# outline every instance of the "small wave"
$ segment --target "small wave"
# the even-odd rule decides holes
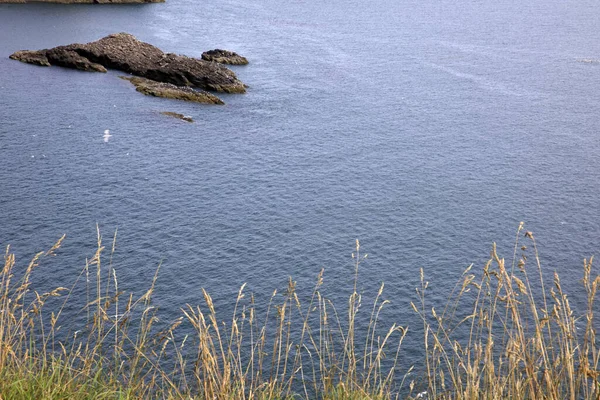
[[[521,88],[510,88],[504,83],[487,78],[483,76],[462,72],[452,68],[445,66],[429,62],[425,62],[424,64],[435,69],[439,70],[459,78],[471,81],[483,89],[489,90],[491,91],[513,96],[534,96],[534,93],[524,90]]]
[[[441,46],[461,52],[466,53],[498,58],[506,59],[510,59],[514,58],[505,53],[509,50],[503,48],[501,49],[488,46],[479,45],[462,43],[446,41],[437,41]]]

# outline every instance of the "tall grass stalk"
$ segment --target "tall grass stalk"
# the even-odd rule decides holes
[[[551,283],[545,280],[533,232],[525,231],[522,222],[518,229],[515,247],[515,259],[510,268],[498,254],[494,244],[489,260],[479,274],[471,273],[472,267],[468,268],[441,310],[427,304],[426,295],[429,286],[421,269],[421,284],[418,293],[419,301],[411,306],[423,321],[427,377],[428,397],[436,399],[600,399],[599,363],[600,355],[596,338],[597,324],[594,320],[595,301],[600,275],[592,276],[592,259],[584,260],[582,283],[588,307],[578,313],[571,308],[569,298],[562,288],[559,275],[555,272]]]
[[[323,294],[325,275],[322,269],[311,292],[300,293],[291,277],[284,291],[275,290],[264,305],[242,285],[232,303],[232,312],[224,319],[219,313],[210,294],[202,289],[204,302],[198,305],[186,304],[180,314],[163,321],[153,300],[159,277],[159,265],[147,290],[139,296],[123,293],[113,261],[117,233],[107,251],[98,230],[96,249],[70,288],[61,287],[39,294],[32,286],[32,277],[47,259],[57,254],[65,236],[47,251],[38,253],[24,268],[19,267],[13,253],[7,248],[0,277],[0,399],[108,398],[131,399],[280,399],[289,398],[364,399],[418,398],[437,399],[599,399],[600,354],[596,340],[595,300],[600,278],[592,273],[592,259],[584,261],[582,283],[587,305],[584,310],[574,310],[556,272],[548,282],[544,276],[534,236],[520,225],[509,268],[493,246],[489,260],[478,274],[469,266],[444,304],[429,304],[430,287],[422,269],[419,289],[411,306],[423,322],[423,359],[412,366],[402,359],[402,346],[409,332],[407,326],[386,326],[379,316],[388,304],[382,283],[370,305],[362,305],[368,296],[360,290],[359,269],[368,256],[361,254],[358,240],[353,255],[353,282],[347,303],[335,304]],[[405,386],[404,382],[413,370],[424,370]]]
[[[274,291],[265,310],[256,304],[254,296],[245,294],[245,284],[240,288],[231,317],[225,322],[218,314],[211,295],[203,289],[204,304],[183,306],[180,316],[167,323],[159,320],[157,310],[152,301],[158,278],[158,268],[147,292],[137,298],[122,292],[112,262],[116,239],[116,232],[109,250],[108,266],[104,265],[106,248],[98,230],[96,250],[70,289],[60,287],[47,293],[39,294],[31,288],[31,276],[45,259],[55,255],[64,241],[64,235],[48,252],[37,253],[16,282],[17,265],[14,254],[7,248],[0,283],[0,398],[168,398],[255,399],[304,397],[309,398],[390,398],[396,393],[395,375],[398,366],[399,350],[407,330],[396,325],[383,332],[377,325],[380,310],[389,302],[381,300],[383,285],[372,306],[367,336],[359,343],[355,332],[362,299],[358,286],[358,266],[365,257],[360,255],[358,241],[353,255],[355,272],[353,292],[348,301],[347,320],[340,319],[334,304],[321,293],[325,271],[320,272],[311,295],[303,302],[297,292],[295,283],[291,278],[284,292]],[[62,317],[67,302],[76,302],[75,288],[85,278],[86,301],[81,307],[82,326],[76,326],[77,316]],[[47,299],[61,296],[63,300],[58,307],[47,308]],[[395,350],[388,359],[386,352],[388,346]]]

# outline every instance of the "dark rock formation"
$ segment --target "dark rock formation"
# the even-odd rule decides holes
[[[45,66],[51,66],[51,65],[46,55],[47,50],[33,51],[24,50],[22,51],[18,51],[9,56],[10,58],[19,61],[36,65]]]
[[[165,111],[160,113],[163,115],[164,115],[180,119],[188,122],[192,123],[195,121],[190,117],[179,113],[173,112]]]
[[[216,96],[208,92],[188,87],[177,86],[169,83],[159,82],[144,78],[132,76],[133,77],[128,77],[122,76],[121,78],[129,81],[136,86],[136,90],[146,95],[165,98],[176,99],[195,102],[209,104],[217,104],[221,105],[225,103]]]
[[[54,65],[77,69],[85,71],[100,72],[106,73],[107,71],[105,67],[99,64],[92,62],[88,59],[80,55],[76,51],[63,47],[57,47],[47,51],[46,56],[51,65]]]
[[[116,69],[159,82],[169,83],[179,86],[189,86],[214,91],[230,93],[244,93],[246,86],[236,78],[235,73],[225,67],[215,63],[170,53],[165,53],[157,47],[138,40],[132,35],[125,33],[120,33],[107,36],[97,41],[85,44],[73,44],[35,52],[20,51],[13,54],[10,58],[43,66],[44,57],[52,65],[81,69],[89,71],[100,71],[105,72],[105,68]]]
[[[162,3],[166,0],[0,0],[0,4],[5,3],[50,3],[73,4],[133,4],[156,3]]]
[[[225,50],[219,49],[215,49],[204,52],[201,56],[203,60],[210,61],[223,64],[238,65],[244,65],[248,64],[248,60],[244,57],[237,54],[237,53]]]

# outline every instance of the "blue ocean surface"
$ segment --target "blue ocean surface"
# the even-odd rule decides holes
[[[48,249],[63,233],[68,234],[57,257],[36,271],[40,286],[70,286],[95,251],[98,225],[109,255],[113,235],[118,231],[113,262],[121,289],[143,294],[160,263],[155,299],[163,316],[174,319],[183,305],[203,302],[201,287],[211,293],[218,307],[230,308],[240,287],[268,298],[274,289],[285,289],[289,275],[298,282],[298,290],[309,293],[321,268],[325,268],[325,293],[343,307],[352,288],[355,239],[368,257],[360,266],[360,292],[374,295],[382,281],[387,285],[383,296],[391,301],[383,322],[412,326],[421,324],[411,308],[422,267],[430,284],[429,294],[440,303],[466,267],[483,268],[494,242],[510,264],[519,222],[535,234],[543,270],[549,278],[556,270],[577,304],[583,261],[600,250],[600,37],[597,2],[441,0],[337,0],[311,1],[167,0],[165,4],[115,5],[0,4],[0,249],[10,244],[22,269],[35,252]],[[114,32],[127,32],[166,51],[198,57],[208,49],[223,48],[245,55],[251,64],[232,68],[249,87],[244,95],[222,95],[225,106],[210,106],[142,96],[114,70],[104,74],[28,65],[8,59],[14,51],[96,40]],[[159,114],[169,110],[194,117],[193,125]]]

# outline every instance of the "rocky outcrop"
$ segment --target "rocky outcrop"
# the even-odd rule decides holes
[[[204,52],[201,56],[203,60],[210,61],[222,64],[239,65],[244,65],[248,64],[248,60],[244,57],[234,52],[229,51],[220,49],[215,49]]]
[[[194,121],[191,117],[187,116],[184,115],[179,113],[167,111],[161,112],[162,116],[163,115],[172,117],[180,119],[187,122],[193,123]]]
[[[105,67],[97,63],[92,62],[87,58],[82,56],[78,53],[65,47],[58,47],[49,50],[46,52],[46,56],[50,64],[60,66],[77,69],[85,71],[98,72],[106,73],[107,71]]]
[[[18,51],[9,56],[10,58],[19,61],[36,65],[45,66],[51,66],[51,65],[46,55],[47,50],[33,51],[24,50],[22,51]]]
[[[44,66],[46,60],[48,64],[90,71],[105,72],[107,68],[120,70],[141,77],[178,86],[191,87],[220,92],[233,93],[242,93],[246,92],[246,87],[236,76],[234,72],[219,64],[199,59],[164,52],[155,46],[138,40],[132,35],[125,33],[117,33],[86,44],[72,44],[47,50],[31,51],[20,51],[13,54],[11,58],[21,61]]]
[[[225,103],[216,96],[205,91],[188,87],[177,86],[169,83],[157,82],[149,79],[138,77],[127,77],[123,76],[120,78],[130,81],[136,88],[136,90],[146,95],[158,97],[182,100],[207,104],[216,104],[221,105]]]

